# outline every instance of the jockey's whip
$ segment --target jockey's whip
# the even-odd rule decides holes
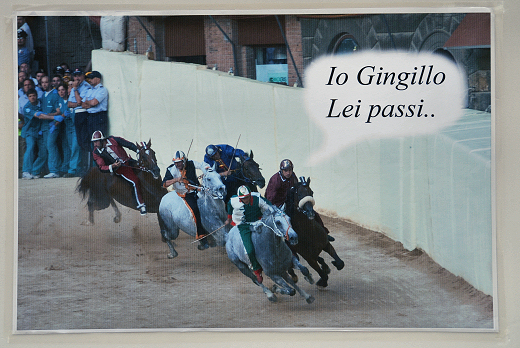
[[[188,155],[190,151],[193,141],[193,138],[192,138],[189,148],[186,154],[186,159],[188,159]]]
[[[199,241],[216,232],[226,226],[226,224],[223,225],[217,229],[206,235],[202,235],[204,236],[198,238],[191,242],[192,244]]]
[[[230,161],[229,170],[231,170],[231,166],[233,161],[236,150],[238,146],[239,141],[241,136],[241,134],[239,134],[239,138],[238,139],[235,148],[234,146],[234,150]]]

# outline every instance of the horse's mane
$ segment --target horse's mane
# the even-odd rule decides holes
[[[297,190],[302,184],[302,182],[298,181],[297,183],[288,190],[286,199],[285,204],[285,211],[288,216],[292,218],[293,215],[296,207],[295,196]]]

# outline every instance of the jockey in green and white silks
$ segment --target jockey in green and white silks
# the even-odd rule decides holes
[[[271,205],[269,201],[264,198],[257,192],[251,192],[247,186],[243,185],[238,188],[237,195],[232,196],[227,205],[228,217],[228,222],[238,227],[243,243],[251,263],[252,268],[260,284],[263,279],[261,274],[262,269],[256,258],[253,244],[251,238],[252,233],[250,229],[249,223],[254,222],[262,218],[263,214],[268,210]]]

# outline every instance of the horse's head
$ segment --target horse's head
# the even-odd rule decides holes
[[[257,186],[262,189],[265,185],[265,179],[262,175],[258,163],[253,160],[253,152],[251,151],[249,156],[240,156],[238,161],[240,165],[242,173],[245,179],[249,180],[252,184]]]
[[[314,219],[315,213],[313,207],[315,205],[315,201],[313,197],[313,192],[309,185],[310,185],[310,177],[306,181],[304,177],[300,177],[300,181],[293,187],[292,187],[290,192],[292,204],[294,204],[296,209],[306,215],[310,219]]]
[[[151,149],[151,138],[148,143],[136,143],[138,151],[137,152],[137,156],[138,166],[144,170],[149,172],[153,175],[154,179],[160,179],[160,169],[157,163],[155,151]]]
[[[264,216],[269,222],[272,218],[272,223],[267,224],[277,236],[282,238],[288,241],[292,245],[296,245],[298,242],[298,236],[292,227],[289,216],[279,209],[272,205],[268,212],[264,213]]]
[[[216,171],[215,165],[214,163],[213,167],[206,167],[203,171],[202,182],[202,186],[216,199],[224,199],[226,192],[226,188],[222,182],[221,177]]]

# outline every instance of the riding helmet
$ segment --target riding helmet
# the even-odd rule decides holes
[[[218,147],[214,145],[208,145],[206,148],[206,153],[210,158],[214,156],[218,151]]]
[[[177,151],[175,154],[174,158],[171,160],[175,163],[176,162],[185,162],[186,160],[186,158],[184,152],[180,151]]]
[[[94,141],[106,139],[106,138],[100,130],[96,130],[92,135],[91,141]]]
[[[293,170],[293,164],[289,159],[285,159],[281,161],[280,166],[280,170]]]
[[[237,193],[238,198],[243,198],[251,194],[251,192],[249,188],[247,186],[243,185],[239,187]]]

